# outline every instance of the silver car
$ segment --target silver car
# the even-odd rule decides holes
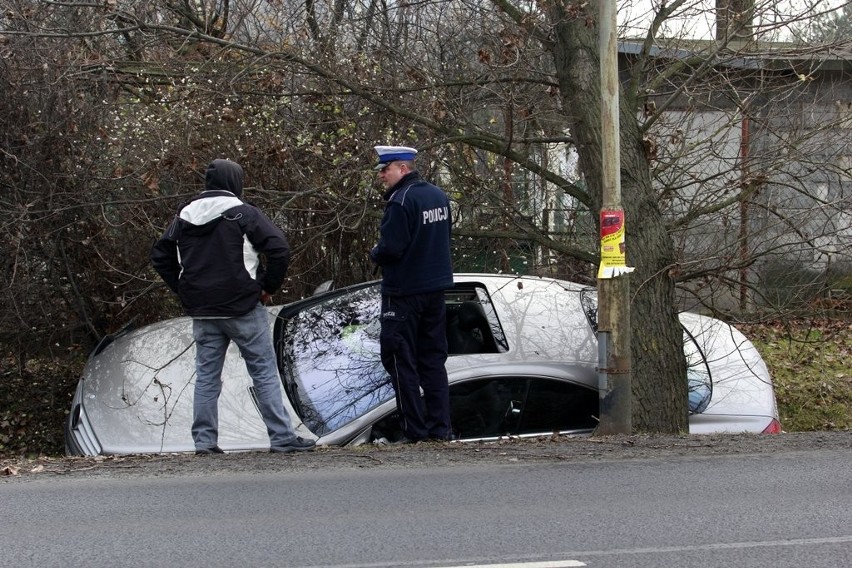
[[[590,433],[595,428],[599,402],[597,390],[596,289],[565,281],[528,276],[456,274],[454,288],[446,292],[449,357],[446,366],[449,375],[453,431],[460,440],[481,440],[542,435]],[[269,308],[286,406],[300,435],[326,445],[351,445],[394,442],[401,436],[392,387],[379,359],[379,282],[370,282],[323,293],[291,304]],[[191,319],[185,317],[167,320],[107,339],[94,350],[79,381],[66,427],[66,452],[71,455],[194,452],[190,431],[195,366]],[[691,433],[738,432],[779,432],[780,428],[771,377],[757,350],[738,330],[718,320],[686,312],[681,315],[687,360]],[[219,446],[228,451],[267,449],[270,442],[255,402],[252,384],[238,350],[232,345],[225,362],[220,408]]]

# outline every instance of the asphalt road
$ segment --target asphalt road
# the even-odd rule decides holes
[[[78,467],[69,475],[20,475],[0,485],[0,566],[183,566],[187,567],[252,566],[355,568],[474,566],[511,563],[538,568],[570,566],[656,568],[725,566],[834,568],[852,565],[852,448],[847,435],[826,444],[769,451],[691,452],[688,448],[708,449],[712,444],[695,444],[695,438],[684,438],[687,447],[672,453],[654,442],[655,453],[626,456],[576,454],[569,459],[548,445],[483,450],[487,459],[452,459],[453,448],[412,448],[387,451],[330,451],[298,456],[226,456],[205,461],[193,456],[174,461],[140,457],[114,462],[115,468]],[[620,447],[636,448],[637,442],[621,440]]]

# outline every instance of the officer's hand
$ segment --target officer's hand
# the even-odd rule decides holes
[[[262,290],[261,293],[260,298],[260,302],[265,305],[267,305],[270,303],[272,298],[270,294],[265,291]]]

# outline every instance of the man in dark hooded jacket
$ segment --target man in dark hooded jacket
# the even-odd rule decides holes
[[[241,200],[244,175],[241,166],[229,160],[215,159],[207,167],[204,191],[180,207],[174,219],[150,252],[152,264],[168,286],[178,295],[186,313],[193,318],[193,332],[196,345],[196,372],[192,433],[197,454],[223,453],[218,444],[218,399],[222,388],[221,376],[229,341],[237,343],[253,382],[258,404],[270,438],[271,451],[285,453],[312,449],[316,443],[296,436],[283,402],[280,378],[265,304],[283,282],[288,267],[290,251],[285,235],[256,207]],[[265,256],[266,264],[261,264],[260,253]]]

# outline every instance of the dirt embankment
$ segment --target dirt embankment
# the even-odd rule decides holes
[[[632,459],[649,460],[676,457],[717,457],[733,455],[852,449],[852,430],[840,431],[789,433],[777,435],[756,435],[752,434],[689,436],[620,436],[584,438],[555,437],[550,439],[514,440],[491,443],[429,443],[401,446],[364,446],[353,448],[320,448],[310,453],[283,455],[264,452],[252,452],[207,456],[188,454],[142,455],[82,458],[0,459],[0,481],[43,479],[49,477],[103,476],[115,478],[141,476],[188,476],[322,470],[392,468],[448,467],[482,464],[501,465],[542,462],[589,462]]]

